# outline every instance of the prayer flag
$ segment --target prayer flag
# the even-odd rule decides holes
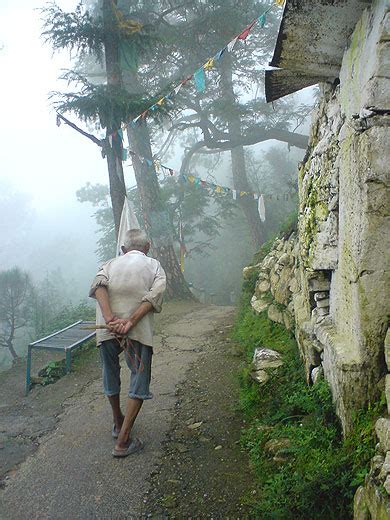
[[[239,36],[235,37],[232,41],[231,40],[227,46],[227,50],[230,52],[232,51],[237,41],[238,37]]]
[[[214,58],[209,58],[207,62],[204,64],[203,68],[208,71],[212,69],[214,66]]]
[[[237,200],[237,190],[233,189],[232,192],[233,196],[233,200]]]
[[[219,61],[226,50],[227,48],[228,47],[224,47],[224,48],[220,50],[215,54],[214,59],[214,60]]]
[[[194,74],[194,78],[196,89],[199,92],[204,92],[206,85],[206,81],[204,69],[205,68],[201,67]]]
[[[165,99],[164,97],[162,98],[158,101],[157,100],[157,105],[161,106],[162,105],[163,105]]]
[[[237,38],[243,40],[245,40],[249,34],[253,27],[257,22],[257,20],[255,20],[245,29],[244,30]]]
[[[123,148],[122,151],[122,161],[126,161],[127,159],[127,149]]]
[[[261,194],[258,200],[258,211],[261,222],[264,222],[265,220],[265,209],[264,198],[263,194]]]
[[[265,13],[263,14],[258,18],[258,22],[261,28],[264,28],[266,21],[266,15]]]
[[[217,193],[221,193],[222,191],[222,190],[221,186],[217,185],[215,191]]]
[[[284,5],[285,1],[286,0],[275,0],[275,2],[278,6],[282,7]]]
[[[61,119],[59,115],[57,113],[56,120],[56,125],[59,127],[61,124]]]
[[[180,84],[175,87],[174,91],[176,95],[178,94],[183,85],[181,82]]]
[[[259,195],[255,193],[253,195],[255,200],[258,200],[259,199]]]
[[[191,184],[193,184],[195,180],[195,177],[191,175],[187,177],[189,178],[188,179]]]

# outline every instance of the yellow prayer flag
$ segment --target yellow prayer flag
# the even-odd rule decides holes
[[[195,177],[191,175],[187,177],[189,178],[188,179],[191,184],[193,184],[195,180]]]
[[[157,102],[156,104],[160,106],[164,103],[165,98],[164,97],[162,98],[158,101]]]
[[[204,70],[208,71],[212,69],[214,66],[214,58],[209,58],[207,62],[203,65]]]
[[[248,194],[246,193],[248,192],[243,191],[240,191],[240,197],[242,197]]]
[[[222,190],[221,186],[217,185],[215,191],[217,193],[221,193],[222,191]]]
[[[275,2],[278,6],[282,7],[284,5],[285,1],[286,0],[275,0]]]

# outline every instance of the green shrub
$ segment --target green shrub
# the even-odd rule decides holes
[[[248,298],[244,298],[232,336],[241,346],[245,361],[245,365],[240,374],[240,404],[247,421],[247,426],[242,435],[242,446],[248,450],[257,482],[257,493],[246,498],[256,519],[275,519],[336,520],[352,518],[353,496],[357,486],[361,484],[367,471],[368,463],[374,452],[375,440],[373,429],[375,419],[381,412],[381,403],[367,411],[361,411],[356,417],[354,430],[346,439],[342,438],[340,425],[335,413],[328,384],[322,381],[311,387],[306,384],[304,371],[295,340],[285,328],[269,320],[264,312],[259,316],[254,314],[248,303]],[[273,371],[271,378],[261,389],[250,377],[251,363],[254,349],[260,346],[280,351],[285,365]],[[268,440],[277,438],[289,439],[291,445],[279,454],[279,460],[274,461],[273,456],[263,448]]]

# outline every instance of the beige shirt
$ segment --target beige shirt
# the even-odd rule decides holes
[[[101,267],[92,283],[89,295],[95,299],[96,287],[103,286],[107,288],[111,310],[117,318],[129,318],[142,302],[151,302],[154,312],[147,313],[129,332],[127,337],[138,341],[145,345],[153,346],[153,318],[155,312],[161,312],[163,294],[166,287],[166,278],[165,273],[159,261],[149,257],[137,250],[132,250],[122,256],[110,260]],[[97,343],[116,337],[107,330],[97,330]],[[97,305],[96,325],[105,324],[99,305]]]

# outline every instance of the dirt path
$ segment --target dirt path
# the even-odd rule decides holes
[[[29,439],[36,449],[18,468],[9,474],[5,487],[0,493],[0,515],[3,520],[42,519],[122,519],[150,517],[195,518],[237,518],[241,517],[240,495],[250,484],[246,461],[237,444],[240,426],[231,397],[236,391],[232,374],[236,360],[226,353],[225,335],[232,321],[233,308],[224,307],[178,304],[167,306],[159,324],[155,352],[152,383],[155,398],[144,406],[136,428],[138,434],[145,440],[146,446],[143,452],[123,460],[112,459],[111,452],[113,441],[110,434],[111,419],[108,405],[101,393],[101,383],[95,356],[77,372],[65,377],[54,385],[34,390],[28,398],[14,397],[13,405],[6,408],[6,433],[1,426],[2,436],[9,440],[10,430],[19,431],[23,421],[23,439]],[[126,377],[123,385],[124,395],[127,385],[127,370],[122,371]],[[30,424],[25,423],[30,416]]]

